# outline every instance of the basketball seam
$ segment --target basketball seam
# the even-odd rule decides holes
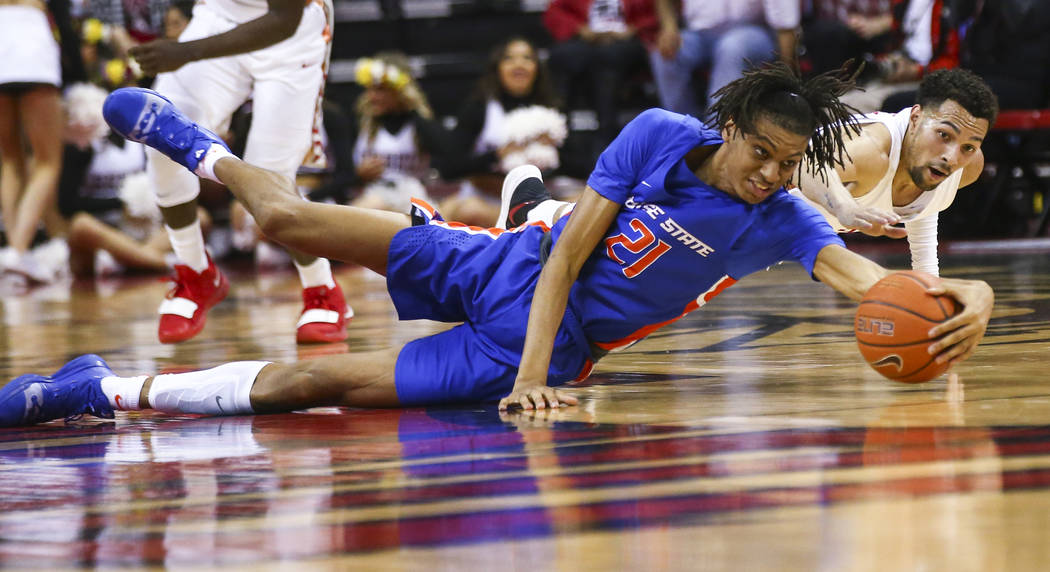
[[[932,285],[928,284],[918,276],[904,272],[899,272],[900,276],[907,278],[916,282],[925,288],[936,286],[936,284]],[[951,314],[942,302],[939,296],[932,296],[945,317],[940,321],[942,322],[954,316]]]
[[[931,318],[918,313],[910,309],[900,306],[894,303],[880,301],[878,300],[863,300],[860,304],[857,314],[860,315],[860,309],[866,304],[872,304],[897,309],[930,322],[942,323],[949,318],[935,319],[931,319]]]

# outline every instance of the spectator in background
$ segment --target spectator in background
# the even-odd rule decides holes
[[[800,64],[806,73],[814,75],[838,69],[848,60],[860,62],[889,51],[893,19],[890,9],[891,0],[812,0],[811,6],[803,16],[802,33],[803,53]]]
[[[892,0],[892,38],[889,52],[870,63],[874,78],[863,87],[845,94],[841,100],[862,112],[870,112],[882,109],[894,112],[914,103],[914,94],[922,77],[930,71],[957,67],[959,63],[959,41],[958,26],[964,16],[953,11],[951,0],[946,7],[944,0]],[[886,101],[890,96],[903,92],[911,93],[910,102],[903,105],[897,100]]]
[[[167,10],[164,17],[164,38],[170,40],[177,40],[192,18],[192,13],[194,4],[194,0],[173,0]]]
[[[356,81],[366,88],[355,104],[356,129],[353,129],[353,163],[358,185],[363,187],[362,193],[351,204],[357,206],[402,212],[408,212],[411,197],[430,201],[423,182],[429,178],[431,157],[449,142],[440,126],[434,122],[433,113],[425,95],[413,77],[407,59],[402,53],[378,53],[374,58],[359,60],[355,72]]]
[[[670,110],[702,118],[705,107],[711,103],[700,100],[694,76],[698,70],[709,70],[705,100],[711,100],[714,93],[729,82],[741,77],[749,62],[754,64],[778,58],[790,66],[796,66],[797,39],[800,23],[800,0],[682,0],[681,14],[685,24],[685,30],[679,30],[677,13],[672,0],[655,0],[661,27],[655,50],[650,52],[650,61],[662,106]]]
[[[53,241],[38,249],[46,254],[38,257],[58,272],[72,271],[72,275],[81,277],[135,270],[170,272],[173,261],[170,245],[160,223],[160,211],[156,206],[149,180],[145,174],[146,162],[145,147],[112,134],[102,116],[102,104],[108,92],[90,84],[76,84],[68,90],[65,99],[67,115],[63,169],[59,187],[59,209],[69,222],[68,245],[61,248]]]
[[[59,88],[64,82],[83,81],[86,75],[79,51],[80,43],[72,27],[68,0],[52,0],[46,5],[38,0],[0,4],[0,78],[0,202],[7,245],[0,253],[0,268],[20,283],[49,281],[54,277],[38,264],[29,249],[42,219],[53,236],[61,233],[61,220],[55,208],[56,189],[61,170],[63,119]],[[52,21],[58,29],[61,42],[57,42],[51,28]]]
[[[1002,109],[1042,108],[1050,104],[1050,3],[1044,1],[1010,0],[985,1],[978,0],[972,22],[962,43],[960,65],[982,77],[996,95]],[[901,94],[898,104],[907,105],[914,103],[914,93]]]
[[[118,56],[124,58],[131,47],[165,37],[165,23],[171,0],[90,0],[90,14],[109,27],[111,42]]]
[[[554,170],[560,165],[558,150],[566,135],[565,117],[558,113],[559,102],[551,85],[546,68],[539,59],[534,45],[524,38],[515,37],[494,48],[485,72],[479,80],[475,91],[461,109],[453,135],[453,151],[435,158],[435,165],[445,179],[467,177],[458,192],[444,201],[439,209],[447,219],[487,227],[496,219],[499,211],[499,196],[504,174],[512,168],[525,163],[535,164],[543,170]]]
[[[577,87],[582,87],[588,94],[596,110],[599,125],[596,145],[603,148],[611,142],[620,129],[618,114],[617,97],[626,77],[646,66],[647,48],[652,49],[659,26],[652,0],[552,0],[544,15],[544,23],[556,42],[551,48],[548,62],[561,97],[570,104]]]

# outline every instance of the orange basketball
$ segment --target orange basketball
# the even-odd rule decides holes
[[[950,296],[931,296],[924,291],[928,288],[940,284],[939,278],[918,271],[900,271],[887,276],[872,286],[861,301],[855,317],[855,333],[860,351],[869,364],[877,371],[889,379],[906,383],[921,383],[937,377],[947,369],[948,364],[939,364],[934,361],[935,356],[928,353],[928,346],[934,341],[927,335],[930,329],[955,315],[959,311],[955,301]]]

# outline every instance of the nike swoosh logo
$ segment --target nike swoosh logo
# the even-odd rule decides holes
[[[643,180],[642,182],[641,180],[641,184],[646,186],[650,188],[654,188],[649,183]]]
[[[216,396],[215,399],[217,405],[221,413],[225,414],[225,411],[221,405],[221,396]]]
[[[121,395],[116,395],[114,399],[118,410],[124,410],[124,404]]]
[[[894,354],[885,357],[877,361],[872,364],[876,368],[887,365],[891,365],[895,366],[898,372],[902,370],[903,366],[903,362],[900,356]]]

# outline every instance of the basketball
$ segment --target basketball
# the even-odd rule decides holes
[[[855,317],[855,333],[860,351],[868,363],[882,375],[892,380],[905,383],[921,383],[937,377],[948,368],[948,364],[935,363],[935,356],[928,353],[928,347],[933,340],[927,335],[930,329],[954,316],[960,310],[950,296],[933,296],[926,293],[926,289],[940,284],[939,278],[918,271],[900,271],[887,276],[872,286],[861,301]]]

